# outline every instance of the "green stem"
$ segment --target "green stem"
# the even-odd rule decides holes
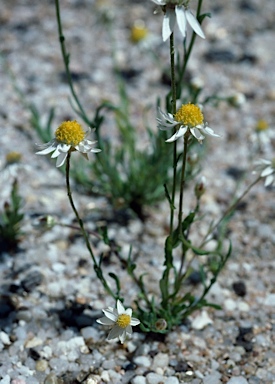
[[[207,242],[208,241],[207,239],[210,234],[218,227],[225,218],[231,214],[243,198],[247,195],[254,185],[256,185],[262,177],[260,176],[252,182],[245,190],[237,200],[231,205],[228,208],[214,226],[210,226],[209,230],[208,231],[204,237],[202,242],[199,247],[200,248],[204,246]]]
[[[170,37],[170,56],[171,78],[171,89],[172,101],[171,99],[172,105],[172,114],[175,115],[176,113],[176,87],[175,64],[175,55],[174,38],[174,34],[172,33]],[[170,222],[170,234],[171,236],[173,232],[174,220],[174,212],[175,208],[174,206],[176,189],[177,169],[177,141],[175,141],[173,145],[173,176],[172,195],[171,199]]]
[[[70,164],[71,152],[69,151],[67,156],[66,163],[66,181],[67,193],[70,204],[73,210],[80,227],[81,232],[83,237],[85,241],[86,246],[91,256],[94,266],[95,271],[97,276],[103,285],[106,291],[115,299],[118,299],[113,291],[109,286],[106,280],[103,275],[102,271],[99,264],[97,262],[90,244],[88,235],[84,227],[83,221],[82,220],[75,206],[72,196],[69,174],[70,174]]]
[[[179,235],[182,235],[182,227],[183,207],[183,200],[185,181],[185,173],[187,157],[187,151],[189,136],[189,132],[188,130],[184,136],[184,145],[182,157],[182,167],[181,174],[180,187],[179,206],[178,221],[179,231]]]
[[[65,38],[63,34],[60,12],[59,0],[55,0],[56,16],[58,27],[59,39],[61,48],[62,56],[65,67],[66,74],[69,86],[73,97],[79,109],[81,116],[87,125],[91,126],[92,124],[88,117],[87,116],[82,106],[74,89],[72,78],[69,67],[69,55],[66,50],[65,42]]]

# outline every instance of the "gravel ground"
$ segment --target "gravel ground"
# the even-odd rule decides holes
[[[92,265],[83,242],[73,229],[56,226],[49,232],[41,232],[32,226],[39,215],[52,214],[64,224],[74,224],[74,217],[67,200],[64,177],[48,160],[35,155],[35,143],[40,141],[29,123],[30,114],[18,97],[6,67],[12,72],[27,101],[35,104],[44,122],[52,106],[56,108],[54,127],[66,118],[75,118],[68,100],[69,90],[66,84],[57,33],[54,1],[36,2],[28,0],[2,0],[0,7],[0,49],[2,54],[0,106],[1,148],[0,156],[1,206],[8,199],[14,178],[18,179],[20,193],[24,199],[24,236],[17,254],[3,253],[0,260],[0,384],[104,383],[159,384],[191,383],[196,384],[275,384],[275,378],[275,273],[274,188],[265,189],[260,182],[245,200],[245,205],[238,209],[229,227],[234,249],[232,256],[208,298],[222,305],[222,310],[216,311],[209,309],[194,314],[185,325],[180,326],[164,337],[150,337],[138,332],[122,346],[116,341],[107,342],[105,329],[95,322],[104,307],[114,304],[96,281]],[[218,92],[223,98],[237,93],[245,94],[246,102],[236,109],[223,102],[218,106],[206,106],[205,113],[209,124],[223,138],[207,140],[209,152],[204,170],[208,187],[202,202],[210,221],[218,217],[235,191],[236,177],[242,170],[251,169],[251,158],[254,160],[253,133],[258,120],[265,119],[274,133],[275,107],[274,37],[275,5],[272,1],[261,4],[256,0],[206,1],[203,10],[212,12],[212,18],[205,21],[203,26],[207,40],[198,39],[190,65],[190,77],[201,79],[205,84],[204,96]],[[162,16],[153,14],[154,4],[148,0],[137,0],[125,5],[124,1],[64,0],[61,5],[64,31],[71,56],[71,65],[77,89],[85,106],[92,111],[104,99],[117,102],[117,88],[113,74],[112,44],[116,50],[117,65],[128,74],[127,88],[132,106],[132,115],[144,139],[142,120],[144,109],[149,105],[148,120],[155,126],[155,102],[157,94],[162,98],[169,88],[161,82],[161,69],[168,64],[168,43],[162,43],[160,36]],[[169,214],[165,201],[156,207],[147,207],[148,220],[144,223],[131,217],[125,226],[113,219],[108,233],[121,247],[125,256],[131,243],[141,270],[150,270],[149,287],[154,293],[162,268],[163,245]],[[73,191],[80,211],[87,219],[87,224],[91,230],[103,219],[112,215],[112,210],[105,198],[92,198]],[[111,254],[105,270],[119,273],[127,307],[135,300],[136,290],[124,271],[120,271],[116,258]],[[129,42],[130,28],[137,19],[143,20],[150,32],[145,45],[134,45]],[[19,151],[23,156],[20,164],[6,165],[6,155],[11,151]],[[274,158],[274,143],[272,139],[259,156]],[[97,255],[109,251],[100,240],[94,243]],[[103,129],[107,136],[115,126],[109,116]],[[112,43],[104,20],[107,15],[112,21]],[[200,228],[194,239],[200,239],[205,228]],[[255,177],[248,171],[246,185]],[[159,60],[155,61],[148,52],[155,52]]]

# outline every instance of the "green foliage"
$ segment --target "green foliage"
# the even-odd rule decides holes
[[[10,198],[10,202],[5,202],[3,209],[0,213],[0,252],[15,251],[17,248],[21,238],[22,233],[21,230],[21,224],[24,217],[24,213],[20,213],[22,206],[22,199],[18,192],[18,184],[16,180],[13,183]]]

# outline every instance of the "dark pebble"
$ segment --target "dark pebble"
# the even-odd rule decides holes
[[[174,368],[175,371],[178,372],[185,372],[189,370],[190,369],[188,364],[186,363],[188,362],[183,361],[179,361],[175,367]]]
[[[202,279],[201,273],[198,271],[193,271],[189,276],[187,280],[187,283],[189,283],[193,285],[197,285],[197,284],[201,283]]]
[[[237,281],[232,284],[232,287],[234,291],[238,296],[243,297],[245,296],[247,292],[245,283],[242,281]]]
[[[136,369],[137,365],[131,362],[132,363],[127,364],[124,368],[125,371],[129,371],[134,370]]]
[[[231,63],[237,60],[236,59],[235,55],[230,51],[228,50],[217,50],[213,49],[211,50],[205,54],[205,59],[209,62],[218,62]]]
[[[43,277],[42,273],[36,270],[34,270],[27,274],[27,276],[22,280],[21,284],[23,288],[26,292],[31,292],[34,288],[42,283],[43,279]]]
[[[245,352],[251,352],[253,349],[253,344],[251,340],[253,339],[253,328],[251,327],[239,327],[239,333],[237,337],[236,338],[236,345],[241,346],[247,351]]]

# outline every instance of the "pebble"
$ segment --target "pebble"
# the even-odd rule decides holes
[[[194,329],[200,330],[204,329],[207,325],[209,325],[213,323],[212,319],[209,317],[208,313],[204,310],[202,310],[200,314],[193,319],[191,323],[191,327]]]
[[[168,366],[169,362],[169,355],[164,353],[158,353],[153,359],[152,369],[154,370],[159,367],[164,368],[166,368]]]
[[[270,294],[268,295],[267,295],[264,301],[264,305],[271,306],[275,306],[275,294]]]
[[[151,372],[146,375],[146,384],[159,384],[164,382],[164,377],[161,375]]]
[[[44,381],[44,384],[59,384],[59,383],[58,379],[54,373],[50,373],[49,376],[48,374]]]
[[[229,381],[228,380],[227,384],[248,384],[248,382],[244,377],[240,376],[235,376],[237,377],[231,377]]]
[[[36,367],[35,367],[37,371],[42,372],[44,372],[48,367],[48,362],[45,360],[38,360],[36,363]]]
[[[132,379],[132,384],[146,384],[146,378],[143,376],[138,375],[136,376]]]
[[[6,345],[10,345],[11,343],[10,339],[8,335],[8,334],[3,331],[1,331],[0,334],[0,338],[3,344]]]
[[[25,348],[33,348],[39,346],[43,344],[43,340],[37,337],[33,337],[30,341],[29,339],[25,344]]]
[[[146,356],[138,356],[133,359],[134,363],[138,365],[139,366],[150,367],[152,363],[150,358]]]
[[[219,384],[221,383],[220,378],[221,378],[221,374],[219,372],[215,371],[213,372],[212,373],[208,375],[203,378],[203,384]]]

